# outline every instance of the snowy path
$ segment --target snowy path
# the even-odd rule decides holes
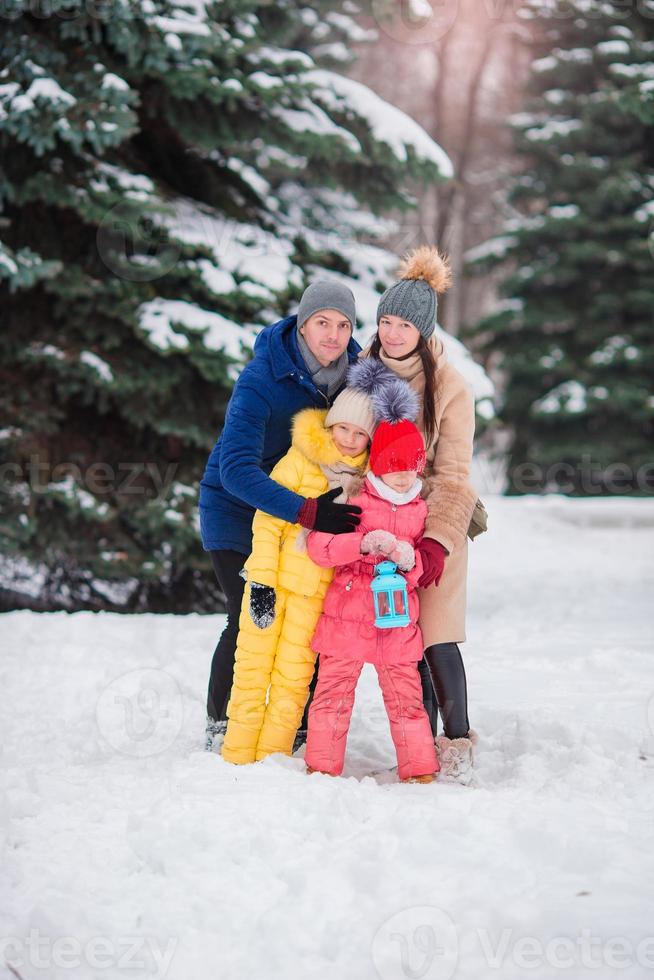
[[[164,977],[176,980],[349,980],[570,978],[654,976],[654,603],[654,500],[488,499],[493,531],[471,545],[469,634],[464,647],[473,725],[480,734],[476,787],[397,785],[389,774],[372,778],[364,774],[394,762],[374,671],[363,674],[348,751],[347,778],[305,777],[301,760],[276,758],[239,770],[200,750],[206,674],[222,618],[10,613],[0,617],[3,709],[0,802],[1,893],[0,978]]]

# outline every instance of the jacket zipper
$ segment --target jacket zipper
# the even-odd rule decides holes
[[[329,408],[330,406],[328,396],[323,393],[317,386],[313,385],[313,388],[311,389],[308,384],[304,384],[305,380],[305,375],[298,373],[297,376],[299,380],[307,390],[312,390],[318,394],[324,399],[326,407]],[[296,372],[291,372],[289,376],[293,378],[296,376]]]

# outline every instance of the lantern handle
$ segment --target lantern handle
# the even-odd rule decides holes
[[[394,574],[397,570],[397,564],[389,560],[384,561],[375,566],[375,575]]]

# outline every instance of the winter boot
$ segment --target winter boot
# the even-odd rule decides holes
[[[227,726],[227,721],[223,720],[215,720],[207,715],[205,734],[205,750],[209,752],[213,751],[220,752],[225,737]]]
[[[439,776],[439,780],[443,782],[454,782],[464,785],[469,785],[473,778],[473,747],[477,742],[477,734],[471,729],[467,736],[449,740],[445,735],[440,735],[435,738],[436,753],[441,767]]]
[[[435,774],[426,774],[408,777],[406,777],[400,780],[401,783],[416,783],[427,784],[433,782],[435,779]]]
[[[320,773],[324,775],[328,775],[332,777],[332,778],[336,778],[336,775],[333,773],[325,773],[320,770],[314,769],[307,765],[306,768],[306,773],[310,775],[316,773]]]

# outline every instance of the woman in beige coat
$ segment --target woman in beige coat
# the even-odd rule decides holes
[[[426,571],[420,581],[420,623],[425,651],[421,665],[425,705],[430,716],[443,776],[469,783],[471,778],[473,734],[469,728],[465,671],[458,644],[465,640],[467,557],[467,532],[478,495],[469,483],[475,422],[473,391],[460,373],[449,363],[441,341],[435,335],[437,295],[450,285],[449,262],[434,248],[424,246],[410,254],[400,266],[400,279],[382,294],[377,313],[378,332],[363,356],[375,356],[412,386],[421,398],[421,412],[417,422],[427,445],[426,492],[429,514],[420,551]],[[444,735],[436,736],[436,702],[443,722]]]

